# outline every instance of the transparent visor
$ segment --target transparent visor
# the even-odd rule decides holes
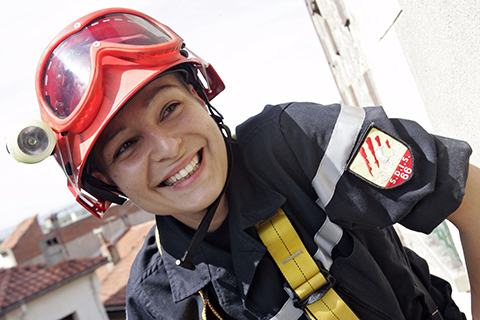
[[[54,115],[61,119],[65,119],[76,110],[80,101],[88,88],[92,70],[91,61],[92,47],[100,42],[118,46],[126,45],[135,46],[156,45],[172,41],[171,37],[158,27],[150,22],[140,17],[129,14],[120,14],[116,13],[99,18],[91,22],[78,32],[72,35],[59,44],[48,58],[43,71],[42,80],[42,93],[45,101]]]

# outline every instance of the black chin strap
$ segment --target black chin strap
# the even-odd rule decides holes
[[[191,270],[195,270],[195,267],[192,262],[195,255],[199,247],[208,231],[210,225],[214,215],[223,195],[223,190],[220,195],[215,201],[208,209],[206,214],[202,220],[198,228],[195,232],[189,247],[182,258],[177,260],[176,261],[177,266],[183,267],[183,268]]]
[[[182,258],[176,261],[177,265],[186,269],[195,270],[195,267],[192,262],[195,255],[206,234],[219,205],[230,181],[230,177],[233,165],[232,145],[231,144],[232,136],[228,127],[223,124],[223,117],[205,98],[211,116],[215,121],[220,129],[225,140],[225,144],[227,148],[228,169],[227,174],[227,179],[221,193],[214,202],[208,207],[207,212],[203,218],[193,236],[189,246]]]

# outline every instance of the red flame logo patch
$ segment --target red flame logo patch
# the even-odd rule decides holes
[[[383,132],[374,127],[371,128],[349,167],[349,170],[364,179],[377,186],[384,188],[390,188],[400,185],[409,180],[413,173],[413,161],[411,153],[407,146],[398,140]]]

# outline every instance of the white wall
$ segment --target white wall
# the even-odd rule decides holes
[[[17,262],[12,250],[11,248],[4,250],[0,256],[0,268],[9,268],[17,266]]]
[[[472,0],[462,1],[446,1],[434,0],[428,1],[398,0],[403,11],[395,26],[405,56],[414,76],[415,81],[431,120],[434,131],[439,134],[466,140],[473,146],[474,152],[471,162],[480,166],[480,129],[479,125],[480,111],[480,3]]]

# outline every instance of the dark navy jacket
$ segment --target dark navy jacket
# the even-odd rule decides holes
[[[430,276],[426,263],[412,252],[403,248],[392,226],[398,222],[411,229],[429,233],[459,206],[463,195],[471,149],[466,143],[429,134],[414,122],[387,118],[381,108],[361,108],[336,105],[326,106],[307,103],[295,103],[268,107],[261,113],[237,127],[237,139],[233,144],[234,166],[228,191],[229,216],[221,227],[204,241],[194,259],[195,271],[185,270],[175,265],[175,260],[182,257],[190,242],[193,231],[169,216],[158,217],[157,224],[161,240],[162,254],[157,248],[152,229],[132,268],[127,291],[127,319],[201,319],[204,303],[198,291],[204,289],[216,301],[227,319],[281,319],[283,308],[289,297],[283,288],[285,281],[256,233],[255,224],[269,216],[281,205],[309,251],[336,279],[335,290],[361,319],[427,319],[424,293],[414,283],[412,269],[427,286],[446,319],[463,319],[462,315],[450,298],[450,286],[443,280]],[[383,188],[360,177],[349,167],[372,126],[408,146],[413,160],[413,169],[406,182],[393,188]],[[320,233],[329,228],[330,233]]]

